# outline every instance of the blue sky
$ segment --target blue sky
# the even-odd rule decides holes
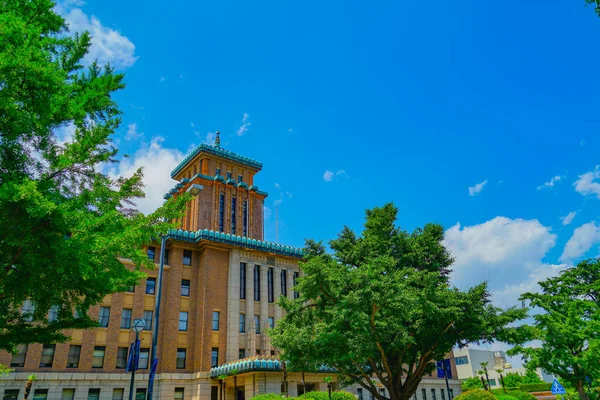
[[[115,137],[122,153],[131,157],[109,172],[129,175],[137,166],[145,166],[148,198],[139,205],[146,212],[161,203],[162,195],[173,185],[168,173],[194,145],[211,141],[219,128],[226,149],[262,161],[265,166],[255,182],[268,193],[266,239],[275,241],[274,210],[279,207],[279,242],[302,247],[304,238],[331,240],[345,224],[360,231],[366,209],[392,201],[400,208],[399,225],[409,231],[428,222],[442,223],[448,230],[446,243],[456,257],[455,283],[463,288],[487,278],[498,304],[511,305],[523,290],[535,290],[536,282],[585,257],[597,257],[599,244],[600,160],[599,80],[594,77],[600,62],[593,40],[600,32],[600,19],[583,1],[461,2],[289,2],[214,2],[94,1],[66,0],[57,7],[74,30],[89,29],[94,37],[90,57],[110,62],[126,75],[127,88],[116,96],[124,112],[123,123]]]

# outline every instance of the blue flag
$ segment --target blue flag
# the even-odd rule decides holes
[[[450,359],[445,359],[442,361],[438,361],[436,362],[437,372],[437,376],[438,378],[442,378],[447,377],[448,379],[452,379],[452,375]]]
[[[130,372],[133,370],[137,370],[138,368],[139,359],[140,345],[140,340],[138,339],[138,340],[133,342],[130,346],[127,363],[126,368],[126,372]]]
[[[452,373],[451,364],[451,360],[449,359],[445,359],[443,362],[444,369],[446,376],[448,379],[452,379],[453,378]]]
[[[148,388],[148,392],[149,394],[153,393],[153,383],[157,367],[158,363],[158,358],[157,358],[153,360],[149,377]]]
[[[443,378],[445,377],[443,365],[443,361],[438,361],[436,362],[437,370],[437,377],[439,378]]]

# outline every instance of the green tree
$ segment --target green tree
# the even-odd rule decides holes
[[[473,378],[469,378],[462,380],[461,385],[462,390],[463,392],[474,389],[483,389],[483,385],[480,379],[476,377],[471,377]]]
[[[526,372],[522,379],[522,383],[526,384],[537,383],[542,383],[543,381],[539,376],[534,369],[527,367],[526,368]]]
[[[523,383],[523,376],[520,374],[516,372],[509,372],[511,373],[507,373],[504,377],[504,380],[506,387],[510,388],[514,388],[518,387],[519,384]]]
[[[435,370],[435,361],[443,359],[453,347],[481,341],[491,341],[503,335],[505,325],[524,315],[524,311],[516,309],[501,310],[491,305],[486,284],[482,283],[466,291],[461,291],[451,286],[449,280],[452,257],[442,244],[444,228],[435,224],[429,224],[409,234],[395,226],[397,210],[391,203],[382,207],[367,211],[365,229],[360,237],[346,227],[330,244],[333,254],[326,253],[324,246],[311,240],[306,242],[305,257],[301,265],[304,273],[294,290],[299,291],[301,297],[295,301],[281,297],[279,301],[287,314],[270,333],[274,345],[282,350],[288,359],[303,357],[315,366],[326,365],[334,368],[341,374],[342,384],[354,382],[360,384],[378,400],[384,399],[372,381],[375,376],[387,389],[392,400],[410,400],[423,376]]]
[[[108,65],[101,67],[94,63],[85,70],[81,61],[91,45],[88,32],[68,34],[64,19],[53,11],[54,3],[50,0],[0,0],[0,227],[0,349],[11,351],[20,343],[65,341],[64,329],[93,327],[97,323],[85,314],[89,307],[99,302],[108,294],[124,290],[142,277],[141,266],[152,267],[141,247],[166,231],[171,226],[162,219],[171,220],[179,215],[186,197],[181,197],[148,216],[136,211],[135,200],[143,197],[142,170],[130,177],[114,179],[101,172],[102,166],[117,161],[117,151],[110,138],[121,121],[119,108],[111,95],[124,88],[123,75],[115,73]],[[56,132],[68,126],[74,127],[72,139],[62,142]],[[129,271],[117,257],[131,259],[136,268]],[[19,309],[27,299],[31,305],[23,315]],[[50,309],[58,318],[47,321]]]
[[[542,293],[526,293],[521,296],[522,301],[527,301],[537,311],[532,317],[534,322],[523,331],[526,335],[518,337],[517,344],[508,354],[523,354],[529,368],[540,367],[576,388],[582,400],[590,399],[585,387],[588,381],[598,384],[600,380],[600,301],[600,259],[581,261],[577,266],[566,270],[559,276],[540,282]],[[531,340],[541,341],[541,346],[534,348],[523,345]]]
[[[585,0],[587,4],[591,4],[595,6],[595,10],[599,17],[600,15],[600,0]]]

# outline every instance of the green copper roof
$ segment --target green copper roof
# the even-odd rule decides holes
[[[248,190],[256,192],[256,193],[267,197],[269,193],[262,191],[258,190],[258,186],[254,186],[248,187],[247,183],[243,182],[238,183],[230,179],[226,182],[223,176],[217,175],[213,177],[205,175],[199,173],[189,178],[184,178],[174,185],[174,187],[167,193],[163,197],[163,199],[167,200],[177,193],[182,188],[188,183],[192,181],[198,177],[203,179],[212,180],[223,182]]]
[[[302,249],[270,242],[262,241],[245,237],[222,233],[211,230],[186,231],[180,230],[170,230],[167,236],[167,238],[195,243],[205,240],[258,250],[301,259],[303,255]]]
[[[237,370],[237,373],[241,373],[253,371],[272,371],[274,372],[282,370],[282,362],[275,357],[257,356],[240,359],[229,362],[216,367],[211,368],[210,373],[210,377],[213,378],[223,375],[229,375],[232,371]],[[325,372],[335,372],[337,371],[333,368],[325,366],[318,367],[318,372],[324,373]]]
[[[183,169],[184,166],[201,152],[203,152],[224,158],[247,166],[258,170],[262,170],[262,163],[252,159],[242,156],[221,148],[205,144],[201,144],[184,159],[171,173],[172,178]]]

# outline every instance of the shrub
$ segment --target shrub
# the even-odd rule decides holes
[[[463,392],[470,391],[468,390],[475,389],[483,389],[483,384],[479,378],[469,378],[462,380],[461,387]]]
[[[511,395],[503,394],[501,394],[495,395],[496,399],[501,400],[517,400],[517,398],[512,396],[512,392]]]
[[[526,392],[537,392],[550,391],[551,389],[551,383],[547,383],[546,382],[542,383],[524,384],[519,385],[519,391]]]
[[[536,400],[536,397],[529,393],[517,390],[509,392],[509,395],[517,399],[518,400]]]
[[[474,389],[464,392],[455,398],[455,400],[496,400],[496,398],[491,392],[481,389]]]
[[[282,400],[282,395],[271,393],[266,393],[268,394],[262,394],[254,397],[250,400]]]
[[[346,391],[343,391],[339,390],[341,391],[336,391],[332,393],[332,400],[356,400],[355,396],[351,393]]]
[[[316,400],[329,400],[329,397],[328,392],[314,391],[306,393],[306,397],[307,399]],[[298,396],[303,398],[304,396],[300,395],[302,396]]]

